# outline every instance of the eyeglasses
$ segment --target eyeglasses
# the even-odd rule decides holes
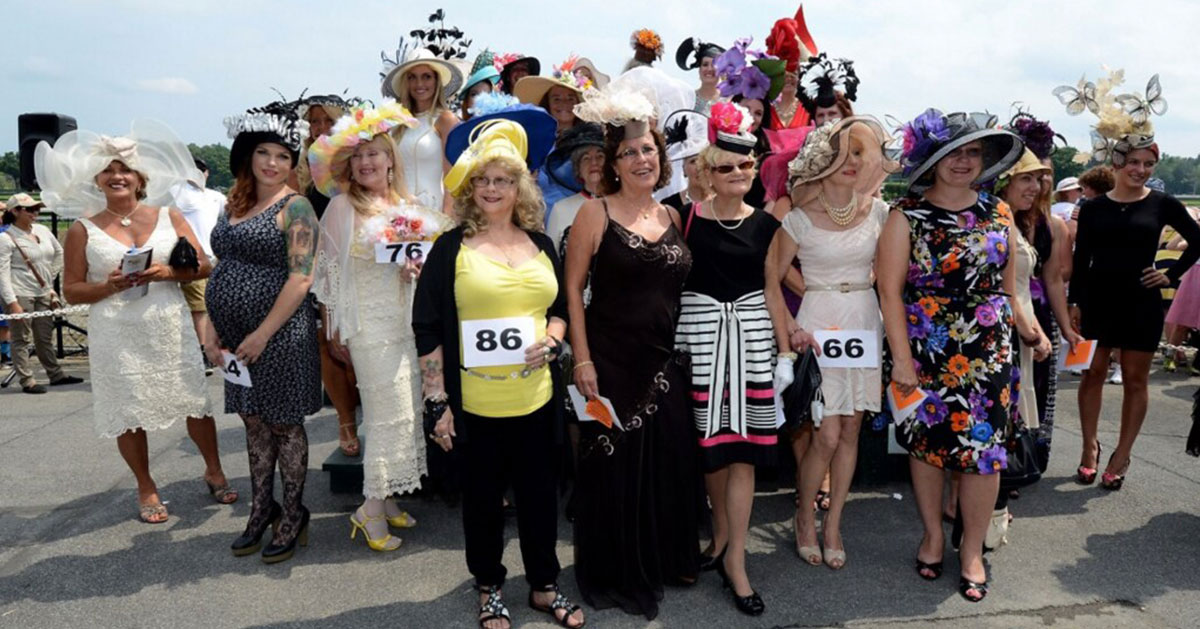
[[[503,191],[511,189],[516,183],[514,179],[505,177],[500,177],[490,178],[483,176],[472,177],[470,181],[474,189],[485,189],[490,185],[499,191]]]
[[[656,146],[648,145],[639,150],[635,149],[627,149],[617,154],[617,160],[625,160],[633,158],[639,154],[643,157],[648,159],[656,157],[658,154],[658,150]]]
[[[737,164],[724,164],[712,167],[712,170],[720,174],[729,174],[736,170],[740,170],[744,172],[751,172],[755,167],[755,162],[752,160],[748,160]]]

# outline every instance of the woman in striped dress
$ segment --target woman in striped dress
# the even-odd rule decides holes
[[[764,270],[769,248],[780,222],[769,213],[743,201],[755,176],[754,137],[748,130],[751,114],[737,104],[719,103],[713,105],[709,136],[716,140],[700,153],[701,176],[707,178],[716,197],[687,207],[684,237],[693,255],[693,265],[681,298],[681,312],[676,334],[676,347],[692,357],[691,400],[713,514],[713,542],[701,560],[702,569],[716,568],[733,587],[735,604],[744,613],[757,616],[765,610],[761,597],[750,588],[745,568],[745,543],[754,492],[755,465],[772,464],[776,441],[776,412],[772,379],[775,346],[771,321],[764,296]]]

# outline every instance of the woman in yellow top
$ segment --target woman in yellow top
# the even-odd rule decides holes
[[[425,401],[425,423],[429,438],[446,451],[461,449],[464,529],[466,560],[480,594],[479,624],[486,629],[508,629],[513,623],[500,595],[507,569],[501,563],[504,544],[503,495],[510,484],[515,493],[523,563],[530,588],[529,606],[552,615],[562,627],[583,627],[582,611],[558,590],[556,468],[554,452],[562,434],[560,370],[547,368],[559,355],[566,330],[566,298],[562,290],[561,269],[551,239],[542,232],[544,205],[526,162],[539,163],[551,147],[545,141],[531,148],[528,138],[541,136],[536,129],[553,128],[554,120],[543,111],[522,110],[507,119],[504,115],[478,116],[454,131],[472,139],[470,145],[447,157],[456,163],[445,178],[461,225],[438,238],[424,264],[417,287],[413,315]],[[451,136],[448,147],[466,146]]]

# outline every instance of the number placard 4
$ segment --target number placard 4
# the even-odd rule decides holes
[[[536,341],[533,317],[513,317],[483,320],[467,320],[461,322],[463,366],[469,368],[495,366],[522,365],[525,363],[525,349]]]
[[[376,243],[375,248],[376,263],[389,264],[398,264],[402,265],[410,261],[416,263],[423,263],[433,244],[433,241],[409,241],[393,243]]]
[[[249,388],[252,387],[250,372],[244,363],[238,360],[234,354],[226,350],[222,350],[223,359],[224,363],[222,367],[224,378],[227,382]]]
[[[818,365],[823,368],[876,368],[880,366],[879,340],[876,330],[819,330],[812,333],[822,351],[818,359]]]

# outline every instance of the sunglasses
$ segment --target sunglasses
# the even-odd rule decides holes
[[[713,171],[722,174],[730,174],[736,170],[740,170],[744,172],[752,171],[755,167],[755,162],[752,160],[748,160],[737,164],[723,164],[712,168]]]
[[[33,214],[39,214],[41,210],[41,206],[27,207],[20,207],[20,206],[15,209],[26,211],[25,212]]]

